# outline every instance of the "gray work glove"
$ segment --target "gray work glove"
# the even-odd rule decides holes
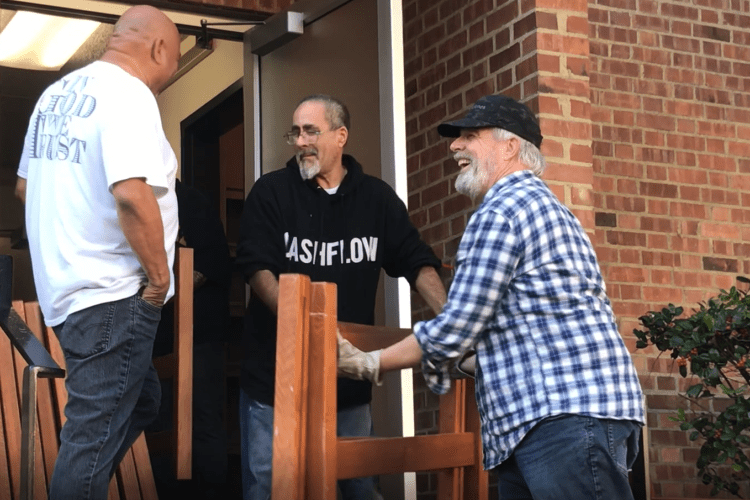
[[[337,375],[340,377],[345,377],[358,380],[368,380],[377,385],[383,384],[379,374],[380,366],[380,350],[368,352],[363,352],[354,346],[337,332],[338,342],[338,364]]]
[[[466,352],[459,358],[454,367],[456,373],[454,374],[455,378],[471,377],[475,377],[476,365],[476,353],[473,349]]]

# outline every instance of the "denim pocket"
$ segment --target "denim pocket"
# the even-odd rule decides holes
[[[87,308],[69,315],[61,328],[54,328],[65,356],[79,359],[86,358],[103,352],[107,350],[111,339],[114,313],[117,303],[109,302]]]
[[[139,293],[136,295],[138,304],[150,311],[158,313],[160,318],[162,307],[153,304],[147,301]]]
[[[638,446],[638,428],[636,424],[626,421],[606,420],[607,424],[607,436],[610,454],[621,473],[627,477],[629,469],[634,461],[632,457],[637,454]]]

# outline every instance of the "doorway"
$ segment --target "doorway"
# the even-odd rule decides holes
[[[209,200],[221,219],[229,247],[231,260],[234,261],[244,200],[244,137],[243,92],[241,82],[236,82],[181,122],[182,149],[181,182],[201,191]],[[225,429],[227,434],[229,467],[227,491],[231,498],[241,498],[241,476],[239,468],[240,444],[238,415],[239,377],[242,348],[241,343],[243,320],[246,298],[246,288],[242,271],[233,265],[230,292],[230,321],[226,339],[224,374],[225,405],[224,409]]]

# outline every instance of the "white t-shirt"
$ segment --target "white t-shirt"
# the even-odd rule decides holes
[[[47,324],[53,326],[63,323],[69,314],[97,304],[118,300],[135,294],[146,281],[145,274],[119,225],[114,197],[111,192],[114,183],[131,178],[144,178],[152,188],[159,204],[164,226],[164,242],[171,268],[173,262],[177,227],[177,202],[174,190],[177,161],[164,133],[156,100],[145,84],[113,64],[97,61],[64,77],[46,90],[39,100],[32,115],[18,172],[19,176],[27,179],[26,196],[26,223],[37,295]],[[168,298],[174,294],[174,280],[172,276]]]

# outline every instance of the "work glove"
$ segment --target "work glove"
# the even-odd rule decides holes
[[[476,365],[476,353],[473,349],[464,353],[453,366],[455,371],[454,376],[456,378],[475,377]]]
[[[338,363],[337,376],[360,380],[368,380],[377,385],[383,384],[379,373],[380,367],[380,350],[368,352],[363,352],[354,346],[337,332],[338,344]]]

